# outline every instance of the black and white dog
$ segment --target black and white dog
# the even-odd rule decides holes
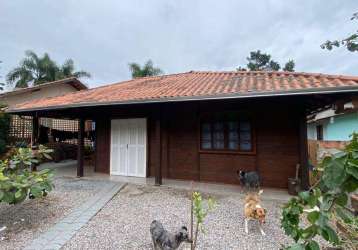
[[[244,171],[238,170],[237,173],[237,175],[241,185],[247,188],[259,188],[260,184],[260,179],[259,174],[255,171],[246,172]]]
[[[173,234],[164,229],[163,225],[158,221],[154,220],[151,224],[150,227],[150,231],[154,247],[154,250],[174,250],[178,248],[182,242],[192,242],[189,238],[188,231],[186,227],[184,226],[179,229],[175,234]]]

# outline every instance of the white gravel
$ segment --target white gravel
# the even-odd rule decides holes
[[[69,213],[76,207],[80,205],[106,184],[102,181],[91,181],[83,179],[59,177],[54,180],[55,185],[55,189],[44,198],[32,200],[26,200],[25,202],[15,205],[8,205],[0,202],[0,228],[6,225],[7,229],[0,233],[0,249],[7,249],[12,250],[21,249],[35,238],[45,231],[59,220]]]
[[[184,225],[189,225],[189,201],[187,192],[180,190],[165,187],[143,186],[130,184],[119,193],[84,227],[65,245],[64,249],[152,249],[149,227],[152,220],[156,219],[161,221],[166,228],[172,231]],[[200,234],[198,241],[198,249],[279,249],[282,243],[289,242],[280,227],[281,201],[264,201],[263,206],[268,210],[267,221],[263,228],[267,236],[261,235],[255,222],[251,222],[248,236],[244,231],[243,202],[243,194],[213,195],[217,202],[217,208],[207,217],[205,225],[206,234]],[[182,249],[188,249],[190,245],[182,245]]]

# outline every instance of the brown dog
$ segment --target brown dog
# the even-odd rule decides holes
[[[265,223],[266,211],[260,204],[260,196],[264,190],[260,190],[258,194],[254,193],[251,193],[246,196],[245,201],[244,209],[245,221],[245,231],[248,235],[248,222],[253,219],[253,220],[257,220],[259,223],[259,228],[262,235],[264,236],[265,234],[262,228],[262,224],[264,224]]]

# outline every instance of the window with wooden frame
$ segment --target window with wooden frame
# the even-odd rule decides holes
[[[200,124],[200,151],[219,151],[242,152],[254,152],[253,137],[253,130],[251,121],[247,118],[236,115],[222,115],[210,117],[205,117],[201,119]]]
[[[323,126],[321,125],[317,125],[316,128],[317,140],[323,140]]]

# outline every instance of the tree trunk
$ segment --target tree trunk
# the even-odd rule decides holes
[[[193,250],[196,248],[197,240],[198,233],[199,227],[199,223],[197,223],[196,226],[195,232],[195,236],[193,244]]]

